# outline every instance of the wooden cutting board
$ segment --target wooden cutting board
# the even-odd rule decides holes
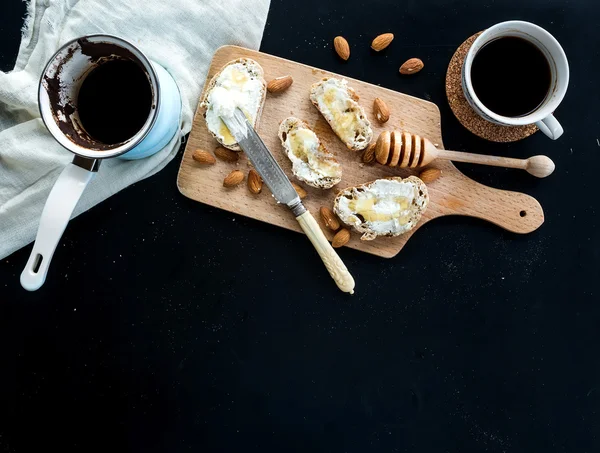
[[[439,108],[435,104],[397,92],[274,56],[234,46],[225,46],[216,51],[209,71],[207,81],[231,60],[247,56],[255,60],[264,68],[266,81],[284,75],[292,75],[294,83],[287,91],[276,95],[268,94],[258,132],[290,179],[305,188],[309,195],[304,200],[305,207],[318,219],[320,206],[332,207],[337,190],[393,175],[408,176],[419,172],[385,167],[377,164],[365,165],[361,163],[362,152],[349,151],[336,136],[309,100],[310,85],[324,77],[344,77],[358,94],[374,130],[374,140],[384,130],[398,129],[421,135],[443,148]],[[478,183],[462,174],[451,162],[439,160],[429,166],[442,169],[442,176],[429,185],[430,203],[418,225],[410,232],[396,238],[380,238],[373,241],[360,241],[360,234],[353,234],[349,247],[387,258],[395,256],[415,232],[428,221],[445,215],[466,215],[486,220],[514,233],[530,233],[544,222],[543,210],[537,200],[525,194],[495,189]],[[191,159],[193,151],[199,148],[212,152],[218,145],[208,131],[201,113],[197,111],[182,161],[177,182],[180,192],[191,199],[232,212],[300,232],[300,227],[289,210],[284,206],[278,205],[265,186],[261,194],[255,195],[249,192],[245,183],[231,189],[224,188],[222,184],[224,177],[235,168],[247,173],[250,167],[244,155],[237,164],[218,161],[216,165],[202,166]],[[343,180],[330,191],[319,190],[295,180],[291,172],[291,164],[284,154],[277,134],[279,123],[288,116],[295,116],[308,122],[328,149],[336,155],[343,168]],[[391,111],[390,119],[382,128],[372,113],[373,100],[377,97],[384,99]],[[323,228],[328,238],[332,239],[332,233]]]

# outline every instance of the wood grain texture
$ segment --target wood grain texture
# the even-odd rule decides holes
[[[327,123],[309,101],[310,86],[321,78],[333,76],[345,78],[358,94],[372,125],[375,139],[383,130],[404,130],[427,138],[443,149],[439,108],[435,104],[397,92],[301,64],[262,53],[234,46],[224,46],[215,53],[206,82],[231,60],[243,57],[255,59],[264,69],[267,81],[283,75],[292,75],[294,83],[287,91],[277,94],[269,93],[257,131],[291,180],[304,187],[309,194],[303,201],[307,209],[316,217],[321,206],[332,207],[337,190],[385,177],[418,175],[419,169],[411,170],[386,167],[378,164],[361,164],[362,152],[349,151],[335,135]],[[359,240],[360,235],[354,234],[347,246],[359,250],[387,258],[395,256],[420,226],[435,218],[448,215],[466,215],[486,220],[512,232],[527,233],[536,230],[544,221],[543,211],[537,200],[525,194],[494,189],[478,183],[465,176],[450,161],[438,161],[429,166],[442,169],[442,176],[429,185],[430,203],[421,220],[414,230],[396,238],[382,238],[367,242]],[[223,187],[223,178],[235,168],[247,173],[251,167],[244,155],[236,164],[218,161],[216,165],[205,167],[192,160],[192,152],[198,148],[212,152],[219,146],[207,130],[202,114],[198,110],[179,171],[177,185],[183,195],[209,205],[296,231],[302,231],[291,212],[284,206],[278,205],[265,186],[261,194],[251,194],[244,184],[230,189]],[[293,178],[290,162],[284,154],[277,134],[280,121],[289,116],[295,116],[307,122],[343,166],[343,180],[333,189],[325,191],[308,186]],[[376,97],[382,98],[391,110],[390,120],[382,126],[375,118],[372,110],[373,102]],[[334,234],[323,227],[325,234],[330,241]]]

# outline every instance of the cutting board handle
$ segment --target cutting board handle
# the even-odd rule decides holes
[[[438,202],[446,212],[440,212],[433,216],[448,215],[464,215],[479,218],[490,222],[512,232],[522,234],[529,233],[539,228],[544,221],[544,212],[539,202],[534,198],[526,194],[498,189],[486,186],[475,181],[460,173],[452,175],[445,181],[440,181],[454,188],[459,187],[458,191],[446,190],[439,194]],[[460,181],[449,181],[449,179],[460,179]],[[432,185],[432,190],[435,190],[435,185]]]

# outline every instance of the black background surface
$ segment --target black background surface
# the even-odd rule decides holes
[[[445,147],[516,157],[546,154],[556,161],[557,171],[543,181],[519,171],[458,165],[468,176],[492,186],[535,195],[545,209],[546,223],[532,234],[521,237],[484,222],[461,217],[439,219],[421,228],[397,257],[389,261],[346,249],[340,253],[357,280],[357,295],[346,298],[336,289],[307,240],[302,236],[193,202],[178,193],[175,182],[181,154],[160,173],[125,190],[70,223],[54,258],[46,285],[33,295],[21,290],[18,277],[30,252],[31,245],[0,262],[0,452],[27,452],[57,448],[62,451],[248,451],[593,452],[600,450],[600,265],[598,169],[600,165],[599,2],[588,0],[476,0],[273,1],[261,50],[434,101],[441,107]],[[444,95],[445,70],[454,51],[470,34],[509,18],[529,20],[551,31],[563,45],[571,63],[571,85],[557,115],[566,132],[556,143],[539,134],[515,145],[485,143],[461,127],[451,113]],[[16,57],[25,5],[18,0],[3,0],[0,9],[0,69],[10,70]],[[397,75],[399,64],[414,55],[423,59],[426,69],[410,79]],[[331,50],[332,38],[341,33],[352,45],[352,58],[345,64]],[[371,38],[388,30],[396,34],[392,46],[380,55],[369,50]]]

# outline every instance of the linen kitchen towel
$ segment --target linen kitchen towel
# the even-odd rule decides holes
[[[40,117],[37,100],[39,78],[47,62],[64,43],[81,36],[98,33],[116,35],[133,43],[152,60],[166,68],[175,79],[181,92],[183,105],[181,131],[166,148],[151,157],[136,161],[106,160],[78,203],[74,217],[138,180],[148,177],[162,169],[177,153],[182,135],[190,131],[195,110],[213,53],[222,45],[233,44],[258,50],[266,21],[270,0],[30,0],[27,5],[28,12],[15,69],[8,73],[0,72],[0,259],[34,240],[42,210],[51,188],[66,164],[72,160],[73,155],[57,143],[47,131]]]

